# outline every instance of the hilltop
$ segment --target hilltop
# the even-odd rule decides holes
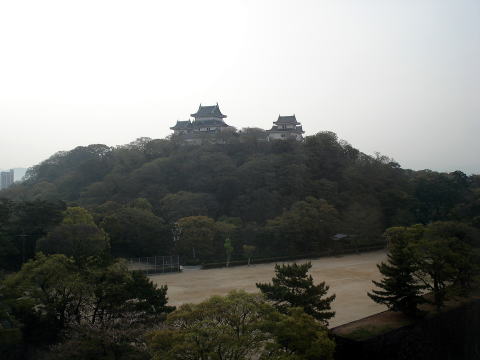
[[[30,200],[64,201],[70,206],[83,206],[93,213],[97,222],[110,234],[112,244],[123,244],[116,256],[143,256],[159,252],[168,253],[172,243],[172,226],[183,219],[193,217],[192,230],[203,226],[218,238],[234,229],[234,256],[242,257],[242,245],[252,245],[261,256],[317,252],[332,246],[333,235],[341,235],[335,239],[351,245],[378,243],[384,230],[389,227],[442,220],[461,220],[477,224],[480,199],[480,176],[467,176],[461,172],[444,173],[403,169],[392,159],[384,155],[368,156],[330,132],[322,132],[305,138],[303,142],[292,140],[266,142],[258,138],[254,128],[222,138],[222,142],[186,145],[173,137],[165,139],[142,138],[124,146],[110,147],[100,144],[78,147],[70,151],[59,152],[28,170],[24,182],[0,193],[0,197],[16,200]],[[220,258],[224,252],[222,240],[213,240],[205,251],[205,258]],[[144,242],[150,236],[156,239],[141,246],[134,245],[136,236]],[[131,212],[140,209],[149,213],[149,218]],[[128,235],[137,224],[141,230]]]

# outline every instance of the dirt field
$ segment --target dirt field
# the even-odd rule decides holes
[[[373,288],[370,280],[379,280],[379,274],[375,265],[386,259],[385,251],[379,251],[354,255],[347,255],[340,257],[331,257],[312,260],[311,274],[316,282],[325,281],[330,287],[330,293],[335,293],[337,297],[333,304],[333,308],[336,312],[336,316],[330,322],[330,326],[333,327],[377,313],[386,309],[386,308],[373,302],[365,293]],[[166,274],[151,276],[152,280],[160,285],[168,284],[169,304],[178,305],[189,302],[197,303],[213,295],[223,295],[234,289],[243,289],[249,292],[257,292],[256,282],[269,282],[274,274],[274,263],[257,265],[207,270],[188,270],[181,273]],[[308,260],[297,260],[298,264]]]

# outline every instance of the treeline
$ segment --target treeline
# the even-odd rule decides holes
[[[443,220],[459,220],[478,226],[480,222],[480,175],[468,176],[461,172],[444,173],[404,170],[392,159],[381,155],[367,156],[328,131],[306,137],[304,144],[294,141],[261,142],[252,130],[233,135],[220,142],[187,147],[174,139],[152,140],[144,137],[130,144],[113,148],[102,145],[92,145],[58,153],[27,171],[26,181],[2,192],[0,196],[15,202],[3,201],[3,212],[15,214],[15,208],[43,202],[41,206],[58,206],[60,200],[70,207],[80,206],[89,210],[96,224],[108,234],[112,253],[116,256],[130,257],[177,253],[187,262],[219,261],[225,259],[225,241],[228,237],[233,249],[231,259],[259,256],[265,257],[322,252],[335,246],[361,246],[381,241],[381,235],[386,228]],[[39,231],[19,224],[17,215],[1,220],[8,223],[2,228],[3,238],[10,237],[10,252],[24,253],[28,250],[18,248],[21,239],[33,250],[36,246],[35,240],[46,234],[45,230]],[[335,234],[349,235],[334,238]]]

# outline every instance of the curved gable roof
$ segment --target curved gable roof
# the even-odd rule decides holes
[[[204,106],[200,105],[196,113],[190,115],[193,117],[196,118],[210,117],[225,118],[228,116],[222,114],[217,103],[216,105],[208,106]]]

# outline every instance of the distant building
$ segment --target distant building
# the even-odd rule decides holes
[[[281,140],[294,139],[298,141],[302,141],[304,132],[300,123],[296,119],[295,115],[287,116],[281,116],[279,115],[278,119],[272,124],[274,124],[270,130],[267,130],[268,136],[268,141],[275,140]]]
[[[14,182],[14,170],[12,169],[9,171],[1,172],[0,175],[0,190],[5,189],[12,185]]]
[[[187,142],[196,143],[200,143],[204,137],[220,133],[228,129],[233,130],[234,128],[225,123],[224,120],[227,116],[220,111],[218,103],[216,105],[210,106],[204,106],[200,105],[196,113],[190,114],[195,120],[179,121],[172,127],[170,129],[174,131],[174,135],[177,135]]]

